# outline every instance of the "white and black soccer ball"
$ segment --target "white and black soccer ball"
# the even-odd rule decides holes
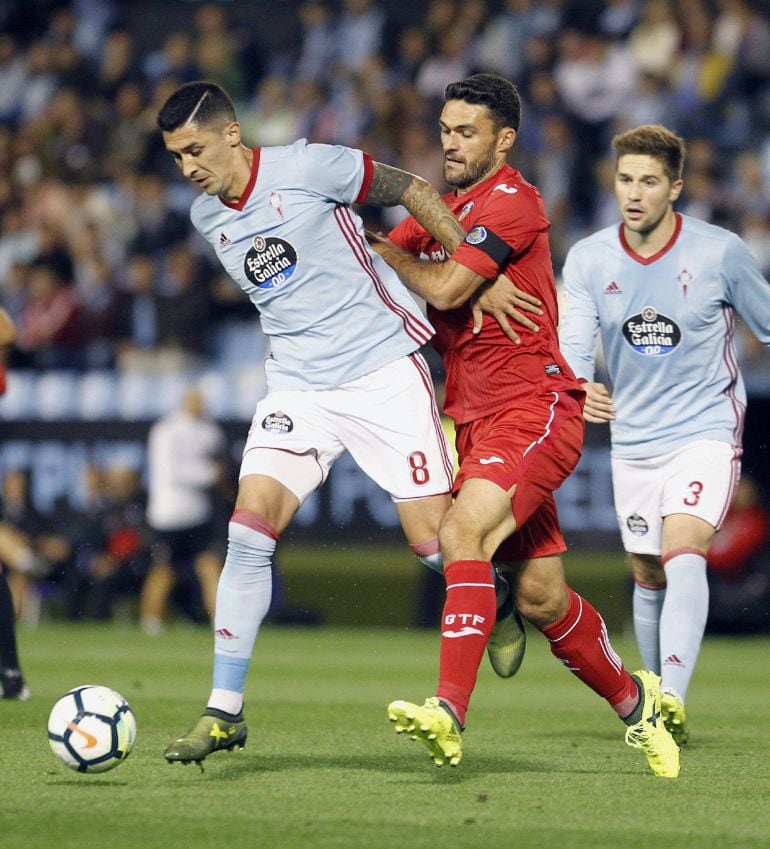
[[[134,745],[136,737],[136,722],[134,714],[128,703],[119,693],[105,686],[86,684],[71,689],[54,704],[48,719],[48,738],[52,751],[66,766],[76,771],[94,773],[107,771],[117,766],[128,757]]]

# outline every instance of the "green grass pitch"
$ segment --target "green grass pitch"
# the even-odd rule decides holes
[[[674,782],[650,776],[642,754],[623,744],[623,726],[609,708],[558,664],[537,632],[530,632],[526,659],[516,679],[498,680],[484,660],[469,716],[464,759],[459,768],[435,768],[421,745],[396,735],[386,719],[385,704],[395,697],[419,701],[432,692],[436,675],[438,638],[436,632],[393,628],[366,629],[265,627],[259,639],[247,690],[248,743],[245,751],[212,755],[202,773],[194,766],[168,765],[161,756],[166,743],[190,724],[202,708],[209,689],[211,639],[207,631],[178,625],[152,639],[127,626],[47,624],[20,634],[24,669],[34,695],[28,703],[0,701],[0,846],[10,849],[183,849],[258,847],[262,849],[507,849],[651,849],[767,849],[770,845],[770,639],[707,639],[688,703],[693,738],[683,753],[682,776]],[[81,775],[64,768],[49,751],[45,730],[48,710],[64,690],[81,683],[102,683],[117,689],[131,702],[138,720],[138,738],[134,752],[119,768],[100,775]],[[639,664],[634,644],[616,637],[615,644],[632,668]]]

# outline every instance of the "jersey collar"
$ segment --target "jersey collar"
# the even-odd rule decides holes
[[[642,265],[649,265],[665,255],[673,246],[678,238],[682,228],[682,219],[681,214],[677,212],[675,215],[675,228],[669,241],[658,251],[654,254],[648,257],[642,257],[630,247],[625,237],[624,232],[622,221],[619,226],[619,237],[621,245],[630,258]]]
[[[499,169],[468,191],[459,196],[454,189],[448,194],[461,203],[474,198],[488,190],[492,182],[496,181],[500,181],[500,175],[504,170],[508,169],[508,179],[511,179],[516,172],[507,162],[504,162]]]
[[[255,184],[259,168],[261,148],[257,147],[252,149],[253,156],[252,157],[251,171],[249,180],[240,198],[235,201],[228,201],[219,196],[221,203],[229,208],[239,211],[242,210],[249,198]]]

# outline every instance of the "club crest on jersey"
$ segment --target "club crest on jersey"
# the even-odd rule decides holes
[[[253,240],[252,245],[244,258],[244,272],[248,279],[261,289],[275,289],[286,283],[293,274],[297,266],[297,255],[293,246],[288,242],[280,238],[256,236]]]
[[[462,221],[473,209],[475,205],[474,201],[468,201],[462,208],[458,216],[458,221]]]
[[[468,244],[475,245],[481,244],[488,236],[486,228],[482,226],[478,226],[469,231],[465,240]]]
[[[631,533],[637,536],[643,536],[647,534],[649,530],[649,526],[646,520],[640,515],[635,513],[628,516],[626,520],[626,526]]]
[[[683,297],[687,296],[688,289],[694,278],[687,269],[683,269],[680,273],[677,278],[681,287],[682,291]]]
[[[263,430],[274,433],[287,433],[293,431],[293,423],[289,416],[279,410],[269,414],[262,421],[261,426]]]
[[[677,348],[681,341],[682,335],[681,329],[675,321],[667,316],[657,312],[653,307],[647,306],[639,313],[625,319],[622,326],[622,332],[625,339],[636,352],[646,356],[664,356],[669,354]]]

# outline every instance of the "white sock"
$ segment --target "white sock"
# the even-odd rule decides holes
[[[414,553],[424,565],[442,575],[444,565],[438,538],[434,538],[425,542],[417,544],[411,544],[410,547]]]
[[[697,551],[683,549],[668,557],[664,563],[667,586],[660,622],[660,652],[662,672],[662,690],[672,690],[679,694],[683,702],[695,667],[704,633],[708,614],[709,592],[706,571],[706,558]]]
[[[259,530],[237,521],[230,521],[228,536],[228,551],[218,585],[216,598],[213,685],[208,705],[230,713],[238,713],[242,706],[242,696],[253,650],[259,628],[269,609],[272,591],[272,574],[271,563],[276,544],[275,539]]]
[[[666,589],[665,585],[657,587],[635,583],[633,593],[633,624],[637,643],[644,667],[660,675],[661,669],[660,646],[660,624],[661,612],[666,594]]]

